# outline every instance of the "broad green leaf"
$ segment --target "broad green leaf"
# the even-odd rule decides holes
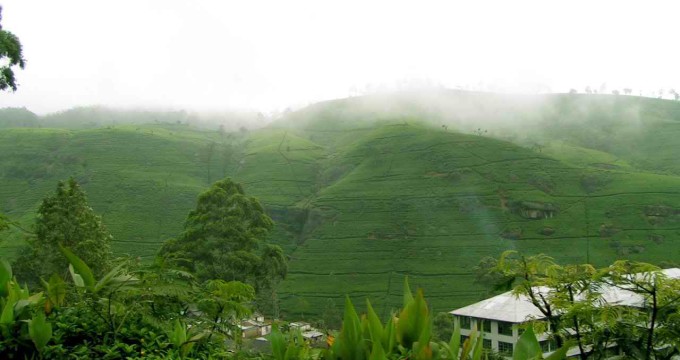
[[[16,302],[14,301],[7,301],[0,315],[0,325],[8,325],[13,323],[14,321],[14,306]]]
[[[452,359],[457,357],[460,349],[460,345],[461,333],[460,335],[461,330],[458,321],[455,325],[453,333],[449,343],[449,347],[450,355]]]
[[[573,346],[576,345],[573,341],[567,341],[564,345],[545,358],[545,360],[561,360],[566,359],[568,350]]]
[[[84,286],[90,290],[94,290],[95,282],[94,276],[90,268],[77,256],[68,249],[63,247],[59,244],[59,248],[64,255],[68,260],[72,266],[75,271],[72,272],[80,275],[82,279]]]
[[[78,287],[83,288],[85,287],[85,283],[82,276],[81,275],[76,273],[72,265],[70,263],[69,265],[69,272],[75,285]]]
[[[374,342],[373,345],[369,360],[383,360],[387,359],[386,353],[385,352],[380,342]]]
[[[477,332],[476,325],[474,325],[468,338],[463,342],[462,347],[460,358],[463,359],[467,359],[470,353],[473,349],[473,346],[477,337]]]
[[[513,360],[523,360],[536,358],[540,358],[542,355],[542,350],[533,330],[533,326],[529,326],[519,338],[514,350],[513,355]]]
[[[43,349],[52,337],[52,328],[51,324],[46,321],[45,316],[42,312],[39,312],[34,318],[29,321],[28,325],[30,338],[40,353]]]
[[[341,332],[336,340],[338,345],[337,349],[341,352],[339,354],[342,358],[355,359],[362,359],[365,353],[363,346],[361,327],[361,322],[349,297],[346,297],[345,306],[345,310]]]
[[[41,279],[44,287],[47,292],[48,298],[52,305],[59,307],[63,304],[66,294],[66,284],[62,278],[58,274],[53,274],[50,278],[48,283]]]
[[[408,278],[407,275],[404,279],[404,285],[403,304],[403,308],[406,308],[414,299],[408,282]]]
[[[99,292],[99,291],[110,283],[111,283],[113,279],[121,275],[121,271],[126,264],[126,263],[123,262],[110,271],[106,274],[98,281],[94,287],[94,291],[95,293]]]
[[[269,340],[271,344],[272,354],[276,360],[284,360],[285,356],[286,348],[286,344],[284,338],[277,325],[274,325],[272,331],[269,335]]]
[[[382,344],[383,342],[383,348],[388,354],[392,352],[396,344],[396,328],[394,322],[394,317],[390,315],[390,317],[384,328],[383,335]]]
[[[562,347],[551,354],[547,357],[543,359],[548,360],[561,360],[566,359],[566,355],[569,349],[568,347]]]
[[[477,338],[475,343],[473,352],[472,357],[473,360],[481,360],[482,352],[483,354],[482,349],[484,334],[483,332],[480,332],[478,337]]]
[[[8,282],[12,279],[13,275],[12,270],[10,264],[6,260],[2,259],[0,262],[0,297],[7,296],[7,291]]]
[[[180,356],[183,358],[185,358],[191,351],[195,344],[194,342],[187,342],[183,344],[180,351]]]
[[[169,337],[176,349],[180,349],[182,345],[186,342],[187,338],[186,330],[185,326],[181,323],[179,319],[176,319],[174,327],[172,332],[171,332]]]
[[[382,349],[383,329],[382,324],[380,320],[374,310],[369,300],[367,298],[367,321],[369,326],[370,338],[373,344],[379,343]]]

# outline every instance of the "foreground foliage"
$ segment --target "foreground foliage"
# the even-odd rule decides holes
[[[66,281],[56,274],[47,281],[42,280],[42,291],[36,293],[18,284],[9,264],[3,260],[0,265],[0,359],[30,358],[53,359],[124,359],[147,358],[155,359],[176,358],[223,358],[227,356],[226,340],[240,340],[240,331],[236,324],[250,313],[249,305],[255,297],[253,287],[242,283],[214,280],[200,284],[188,274],[179,275],[171,271],[158,269],[132,272],[130,262],[122,262],[100,277],[82,260],[67,248],[60,248],[60,252],[69,262],[68,270],[70,281]]]
[[[579,349],[581,359],[607,359],[610,348],[618,345],[627,356],[638,359],[669,359],[680,354],[680,329],[678,321],[680,310],[680,279],[669,278],[657,266],[639,262],[620,260],[605,268],[597,269],[590,264],[570,265],[559,265],[546,255],[525,256],[514,251],[506,251],[497,259],[483,259],[479,268],[484,268],[482,278],[496,284],[498,289],[512,289],[515,294],[526,296],[543,315],[550,325],[551,335],[559,347],[569,339],[573,339]],[[620,298],[620,293],[633,300],[625,301]]]
[[[27,237],[27,245],[23,248],[22,255],[16,262],[15,266],[20,279],[33,285],[39,284],[39,278],[48,278],[53,274],[66,275],[65,271],[68,263],[65,257],[59,251],[59,244],[69,248],[85,262],[90,264],[95,274],[101,276],[111,268],[112,255],[111,246],[112,237],[104,225],[100,216],[96,214],[89,205],[86,194],[72,177],[66,182],[59,182],[55,194],[45,198],[40,205],[36,219],[34,233]]]
[[[262,302],[270,304],[270,308],[276,308],[275,288],[277,283],[285,277],[287,272],[287,263],[281,247],[263,242],[273,227],[273,222],[256,198],[246,196],[241,185],[227,178],[213,184],[210,189],[200,194],[195,209],[188,214],[183,231],[178,238],[167,241],[160,250],[161,260],[194,273],[200,280],[219,279],[227,281],[238,281],[251,284],[260,292],[271,295]]]
[[[22,52],[22,46],[17,36],[7,30],[3,30],[0,24],[0,65],[0,91],[11,89],[13,91],[17,91],[17,84],[12,66],[18,66],[23,69],[25,65],[25,61]],[[2,8],[0,5],[0,22],[2,19]]]
[[[311,349],[298,331],[285,335],[276,328],[270,337],[273,358],[277,360],[302,359],[332,359],[355,360],[408,359],[425,360],[436,359],[475,360],[488,359],[494,355],[483,348],[484,334],[473,327],[471,334],[462,341],[460,326],[455,326],[449,342],[433,341],[433,321],[422,291],[418,290],[414,297],[407,282],[405,282],[403,309],[392,315],[384,325],[367,299],[367,314],[359,316],[349,298],[346,299],[344,318],[342,328],[328,349]],[[541,348],[531,327],[529,327],[520,338],[512,359],[543,359]],[[564,359],[569,347],[563,347],[545,359]]]

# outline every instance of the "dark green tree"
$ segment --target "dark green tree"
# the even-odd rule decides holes
[[[17,86],[15,76],[12,67],[14,66],[18,66],[23,69],[25,66],[25,61],[22,54],[22,46],[17,36],[10,32],[2,29],[2,25],[0,24],[0,61],[0,81],[0,91],[10,89],[16,92]],[[0,5],[0,23],[2,18],[2,8]]]
[[[436,340],[445,341],[451,338],[453,331],[455,326],[453,316],[448,313],[444,312],[438,312],[433,319],[433,323],[434,337]]]
[[[35,226],[35,234],[27,239],[28,244],[15,264],[17,271],[24,281],[37,282],[39,278],[47,279],[53,274],[65,274],[68,268],[68,262],[59,249],[59,245],[69,248],[79,257],[89,264],[96,275],[100,276],[106,273],[111,267],[112,254],[110,245],[112,237],[102,222],[101,217],[97,215],[89,205],[86,195],[75,180],[71,178],[66,182],[59,182],[55,194],[45,198],[39,208]]]
[[[200,280],[221,279],[227,281],[240,281],[253,285],[259,293],[264,289],[273,288],[279,280],[285,277],[287,270],[286,259],[280,247],[268,244],[261,245],[273,227],[273,222],[256,198],[246,196],[241,185],[228,178],[215,183],[205,192],[199,195],[196,208],[189,213],[184,226],[184,230],[178,238],[167,241],[161,249],[160,254],[163,259],[194,273]]]

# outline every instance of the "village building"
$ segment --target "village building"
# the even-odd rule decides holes
[[[483,347],[511,358],[513,351],[525,325],[530,322],[538,320],[545,320],[545,316],[533,305],[528,297],[523,295],[517,296],[511,292],[507,292],[449,312],[454,316],[454,323],[460,326],[462,339],[469,337],[472,331],[473,327],[484,332]],[[613,287],[605,287],[602,291],[602,298],[609,304],[621,306],[645,307],[644,298],[639,294]],[[545,356],[557,349],[555,342],[549,339],[550,330],[549,323],[546,322],[547,331],[537,335],[538,339]],[[661,270],[666,277],[674,279],[680,279],[680,268]],[[548,294],[551,289],[544,287],[534,288],[537,293]],[[568,357],[576,356],[580,353],[578,348],[571,348],[568,353]],[[613,344],[609,350],[613,356],[618,352],[617,345]]]
[[[254,338],[263,337],[271,333],[272,329],[271,321],[266,321],[264,317],[256,313],[251,318],[241,321],[239,327],[242,333],[242,338]]]
[[[289,328],[292,330],[299,330],[302,332],[313,330],[310,324],[305,322],[292,322],[290,323],[289,324]]]

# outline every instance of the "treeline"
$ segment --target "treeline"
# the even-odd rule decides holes
[[[287,276],[287,260],[280,247],[264,242],[274,225],[256,198],[248,197],[241,186],[228,179],[218,181],[198,197],[195,209],[188,214],[182,233],[165,243],[152,264],[143,266],[135,257],[115,257],[110,250],[111,235],[87,202],[87,197],[75,180],[59,183],[55,193],[43,199],[32,228],[28,229],[0,214],[0,232],[15,228],[27,235],[27,245],[12,265],[0,260],[0,359],[29,358],[58,359],[210,358],[325,359],[478,359],[499,357],[484,346],[484,334],[475,330],[470,337],[462,338],[458,326],[431,315],[421,290],[414,295],[405,283],[403,308],[380,320],[367,301],[367,314],[359,316],[348,299],[341,329],[331,336],[329,347],[315,350],[295,331],[285,334],[276,329],[270,337],[271,355],[243,350],[240,322],[256,311],[278,318],[277,284]],[[526,297],[545,317],[527,321],[524,333],[515,347],[514,359],[541,359],[542,352],[533,330],[546,331],[559,348],[548,358],[561,360],[569,349],[578,348],[581,360],[606,358],[614,345],[627,357],[639,359],[671,359],[680,353],[680,278],[667,276],[658,266],[622,260],[599,270],[590,265],[559,265],[545,255],[526,256],[509,250],[498,259],[486,258],[479,264],[479,280],[499,290],[513,290],[515,295]],[[612,301],[611,291],[632,294],[635,301]]]
[[[132,110],[126,110],[110,108],[99,106],[88,106],[74,108],[41,116],[36,114],[25,108],[0,108],[0,128],[46,128],[85,129],[123,125],[132,125],[153,124],[193,126],[202,129],[229,131],[236,131],[242,128],[262,127],[268,120],[263,114],[255,112],[225,112],[203,113],[189,112],[184,110],[172,111]]]
[[[246,196],[241,186],[227,179],[218,182],[199,196],[195,210],[189,213],[184,230],[177,238],[166,242],[152,265],[143,265],[134,257],[114,257],[110,249],[111,236],[99,217],[88,204],[86,195],[74,179],[58,184],[56,192],[43,200],[32,229],[19,228],[19,224],[4,216],[0,216],[0,232],[16,227],[27,235],[27,244],[12,265],[3,259],[0,264],[0,359],[28,358],[65,359],[195,358],[226,358],[230,351],[238,351],[242,339],[239,324],[255,310],[268,314],[277,313],[276,284],[287,275],[287,262],[280,247],[263,242],[274,224],[256,199]]]

